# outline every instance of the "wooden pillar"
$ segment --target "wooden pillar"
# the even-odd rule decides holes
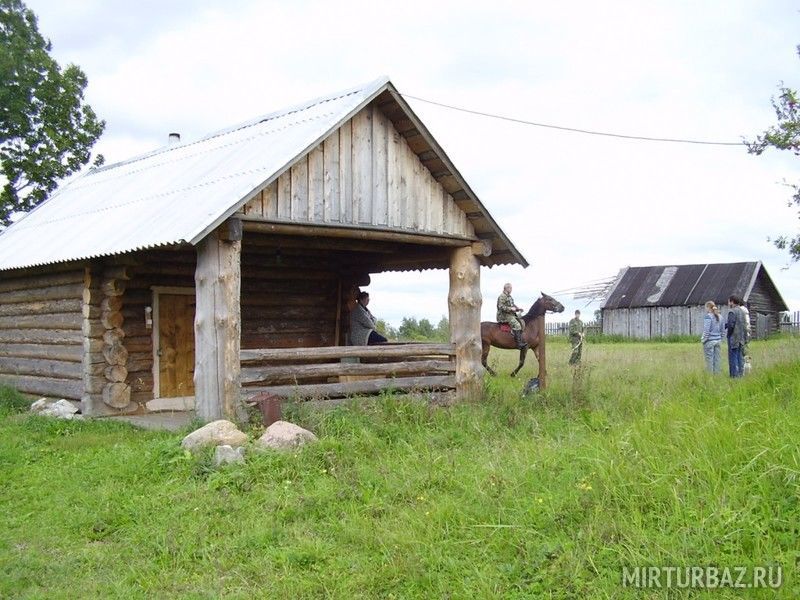
[[[236,236],[236,226],[225,224],[210,234],[197,245],[197,262],[195,274],[196,294],[195,335],[195,405],[198,418],[206,422],[224,418],[235,422],[244,415],[240,395],[240,346],[241,328],[240,305],[241,269],[241,228]]]
[[[449,293],[448,298],[451,341],[456,346],[456,396],[459,401],[479,399],[482,395],[484,370],[481,364],[480,315],[482,299],[480,289],[480,264],[470,245],[452,250],[449,273]]]
[[[545,319],[545,315],[542,315],[536,318],[539,320],[538,326],[541,333],[541,337],[538,348],[539,354],[538,358],[539,368],[538,376],[540,389],[545,389],[547,385],[546,356],[546,342]]]

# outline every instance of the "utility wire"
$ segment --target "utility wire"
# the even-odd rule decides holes
[[[536,122],[463,108],[438,102],[407,94],[400,94],[405,98],[411,99],[449,109],[476,115],[503,120],[516,123],[533,126],[585,134],[618,138],[643,141],[679,143],[706,145],[729,146],[742,146],[745,142],[728,142],[656,137],[638,136],[588,130]]]

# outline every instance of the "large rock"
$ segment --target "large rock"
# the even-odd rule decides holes
[[[280,450],[288,450],[296,448],[308,442],[315,442],[318,438],[311,432],[289,422],[283,421],[276,421],[268,427],[266,431],[255,443],[258,448],[270,448]]]
[[[47,416],[64,419],[79,419],[83,417],[77,414],[79,409],[72,403],[66,399],[62,399],[55,401],[50,401],[45,398],[41,398],[31,405],[30,411],[41,416]]]
[[[244,455],[245,449],[244,447],[233,448],[231,445],[222,445],[215,447],[214,466],[218,467],[222,465],[234,463],[244,463],[245,461]]]
[[[186,436],[181,442],[181,446],[186,449],[192,451],[196,451],[207,446],[216,446],[227,445],[233,447],[239,447],[245,445],[248,439],[247,435],[239,430],[232,422],[225,420],[218,420],[209,423]]]

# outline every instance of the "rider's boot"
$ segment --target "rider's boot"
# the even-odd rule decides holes
[[[518,330],[511,330],[518,349],[524,349],[529,345],[523,341],[521,336],[522,332]]]

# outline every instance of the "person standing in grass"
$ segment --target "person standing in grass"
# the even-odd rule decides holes
[[[704,323],[703,332],[701,338],[705,360],[706,369],[711,373],[716,374],[721,372],[721,341],[724,329],[724,324],[717,306],[712,300],[705,303],[706,313],[704,317]]]
[[[731,378],[743,377],[744,366],[743,349],[746,343],[747,338],[745,314],[741,307],[741,301],[736,295],[731,295],[728,300],[729,311],[725,327],[727,334],[728,350],[729,372]]]
[[[571,355],[569,361],[569,365],[579,365],[581,360],[582,349],[585,336],[585,332],[584,325],[580,318],[581,313],[576,309],[574,318],[569,323],[569,338],[572,349]]]

